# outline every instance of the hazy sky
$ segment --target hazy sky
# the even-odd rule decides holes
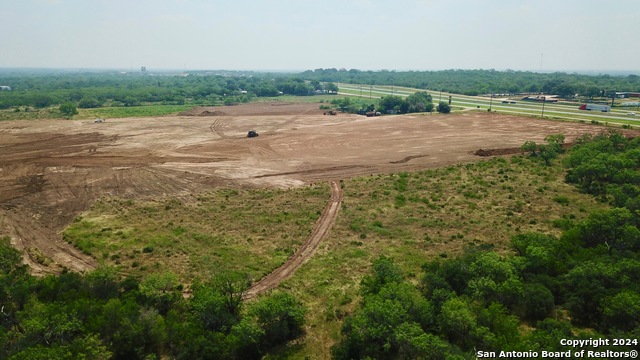
[[[91,68],[150,69],[303,70],[321,68],[340,68],[370,70],[508,69],[537,71],[640,70],[640,2],[636,0],[619,0],[612,2],[589,0],[366,0],[87,0],[0,0],[0,67]]]

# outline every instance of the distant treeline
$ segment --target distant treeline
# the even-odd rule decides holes
[[[604,96],[609,97],[617,91],[640,92],[640,77],[636,75],[621,76],[601,75],[596,76],[561,73],[540,73],[513,71],[474,70],[416,71],[372,71],[325,69],[315,69],[296,74],[286,73],[230,72],[195,72],[188,74],[146,73],[90,72],[81,73],[61,72],[0,71],[0,86],[8,86],[12,89],[0,91],[0,109],[18,108],[22,106],[40,108],[70,103],[79,108],[134,106],[149,104],[184,105],[214,105],[247,102],[257,97],[270,97],[282,95],[306,96],[321,93],[337,93],[338,89],[334,82],[368,85],[394,85],[472,95],[495,93],[548,93],[570,98],[577,94],[589,98]]]
[[[43,108],[70,102],[81,108],[93,108],[107,106],[135,106],[149,104],[181,105],[185,104],[204,105],[231,104],[241,102],[247,102],[256,97],[269,97],[281,95],[296,95],[301,96],[312,95],[319,91],[336,92],[337,88],[332,84],[321,84],[316,81],[305,81],[301,78],[288,74],[280,74],[256,73],[249,76],[243,75],[218,75],[198,74],[186,76],[174,75],[158,75],[124,74],[112,73],[76,73],[34,74],[16,73],[0,74],[0,85],[10,86],[12,90],[0,92],[0,109],[24,106]]]
[[[374,85],[392,85],[434,90],[440,90],[453,93],[468,95],[474,95],[494,93],[537,93],[541,92],[568,97],[578,94],[588,97],[601,96],[604,90],[606,96],[619,91],[640,92],[640,76],[634,75],[625,76],[568,74],[560,72],[552,73],[539,73],[518,71],[472,70],[416,71],[362,71],[354,69],[349,70],[332,68],[305,71],[299,76],[305,79],[326,82],[337,82],[353,84]]]

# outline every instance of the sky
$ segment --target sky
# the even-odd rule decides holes
[[[640,71],[640,47],[636,38],[640,32],[640,5],[637,0],[618,0],[614,2],[586,0],[278,0],[0,0],[0,68],[140,69],[211,70],[299,71],[322,68],[373,70],[415,70],[480,69],[577,72],[584,71]]]

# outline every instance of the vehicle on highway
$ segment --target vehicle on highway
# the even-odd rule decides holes
[[[630,113],[627,113],[627,115],[632,116],[636,116],[636,113],[632,112],[628,112]]]
[[[595,110],[605,112],[609,112],[611,108],[611,107],[607,105],[591,104],[582,104],[579,108],[579,110],[589,110],[587,111]]]

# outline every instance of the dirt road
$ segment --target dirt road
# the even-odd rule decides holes
[[[313,230],[309,236],[301,246],[285,263],[253,285],[246,293],[245,299],[250,299],[254,298],[260,294],[275,288],[278,284],[292,276],[297,269],[306,261],[313,256],[320,243],[327,235],[332,226],[335,222],[342,202],[343,192],[338,181],[330,180],[331,194],[331,199],[322,212],[320,217],[315,224]]]
[[[83,272],[96,266],[97,260],[82,253],[64,241],[61,231],[97,199],[107,196],[137,199],[161,200],[165,197],[189,198],[212,187],[289,187],[368,174],[407,171],[483,159],[473,154],[479,149],[517,148],[526,140],[541,141],[549,134],[564,133],[569,141],[586,132],[600,132],[604,128],[585,124],[555,122],[483,112],[443,115],[438,114],[385,116],[372,118],[348,114],[325,116],[316,103],[251,103],[237,106],[195,109],[182,115],[153,118],[107,119],[106,123],[95,123],[91,120],[41,120],[0,122],[0,236],[9,236],[16,247],[26,252],[25,260],[37,274],[58,272],[65,268]],[[246,138],[247,130],[257,130],[260,137]]]

